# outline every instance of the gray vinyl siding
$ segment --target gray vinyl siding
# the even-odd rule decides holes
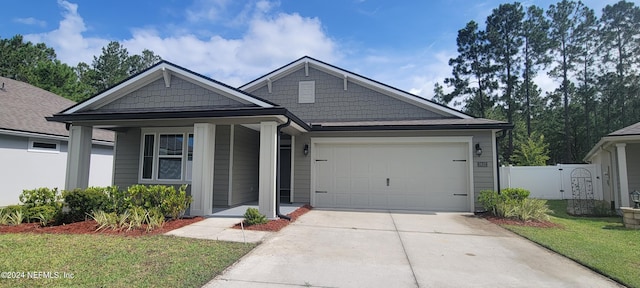
[[[423,119],[430,118],[444,118],[441,114],[410,104],[352,82],[348,82],[347,92],[344,88],[343,79],[310,67],[309,76],[305,76],[305,69],[303,68],[272,82],[272,93],[269,93],[267,85],[251,92],[252,94],[283,106],[296,115],[307,122],[342,121],[389,120]],[[299,81],[315,81],[315,103],[307,104],[298,103]]]
[[[213,207],[228,207],[229,176],[230,150],[230,125],[216,125],[214,164],[214,176]]]
[[[139,169],[141,132],[140,128],[131,128],[124,132],[117,132],[116,137],[116,141],[114,155],[114,167],[113,184],[123,189],[133,185],[138,184]]]
[[[637,160],[640,159],[640,143],[628,143],[626,146],[627,167],[629,191],[631,192],[635,190],[640,191],[640,161]]]
[[[231,206],[236,205],[250,201],[257,201],[258,199],[260,145],[260,133],[240,125],[234,125],[234,132],[233,168],[232,185],[232,197]]]
[[[194,84],[176,76],[172,76],[171,81],[171,87],[166,88],[163,77],[135,91],[100,108],[97,110],[112,111],[125,109],[148,108],[175,107],[210,106],[216,107],[245,106],[245,105],[237,101]]]
[[[476,199],[480,191],[488,189],[495,190],[494,183],[494,173],[495,159],[493,159],[492,136],[491,131],[387,131],[383,132],[322,132],[308,133],[301,135],[297,135],[295,139],[295,152],[294,197],[295,202],[302,202],[309,203],[311,195],[311,157],[302,155],[304,144],[310,144],[310,137],[380,137],[434,137],[473,136],[472,145],[479,143],[483,151],[481,156],[474,155],[472,160],[473,170],[473,189]],[[487,162],[487,167],[478,167],[478,162]],[[475,203],[476,208],[482,208],[476,200]]]

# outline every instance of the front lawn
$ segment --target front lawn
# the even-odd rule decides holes
[[[0,287],[180,287],[200,287],[256,246],[252,244],[236,243],[194,239],[157,235],[153,236],[131,237],[100,235],[65,235],[24,233],[26,234],[0,234]]]
[[[567,202],[563,200],[551,200],[547,202],[554,213],[550,220],[563,226],[559,228],[541,228],[512,225],[502,225],[512,231],[595,270],[630,287],[640,287],[640,244],[640,230],[630,230],[624,228],[621,217],[574,217],[567,214],[566,209]]]

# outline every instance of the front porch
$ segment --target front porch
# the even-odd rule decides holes
[[[114,155],[114,186],[125,187],[137,184],[156,185],[189,185],[189,192],[193,198],[188,214],[194,216],[211,216],[242,217],[248,206],[243,203],[255,204],[261,213],[272,219],[277,218],[276,203],[278,158],[283,153],[288,153],[285,158],[288,163],[282,166],[291,173],[291,134],[301,134],[300,128],[290,125],[285,127],[283,117],[277,115],[267,119],[272,121],[249,122],[245,119],[235,119],[237,124],[229,124],[233,119],[209,119],[205,122],[189,123],[184,119],[174,122],[175,127],[167,126],[163,120],[158,123],[147,122],[142,127],[138,121],[120,121],[116,126],[112,122],[92,123],[77,123],[70,127],[70,142],[66,184],[65,189],[86,188],[88,184],[89,164],[88,149],[83,145],[91,136],[91,128],[104,128],[116,131],[116,147]],[[278,135],[287,135],[283,145],[278,146]],[[290,192],[290,182],[282,185],[282,191]],[[284,204],[280,214],[285,215],[290,212]],[[283,177],[284,181],[291,181],[289,175]]]

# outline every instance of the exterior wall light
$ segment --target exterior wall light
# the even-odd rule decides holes
[[[305,144],[303,149],[303,153],[306,157],[309,153],[309,145],[307,144]]]
[[[635,204],[634,208],[638,209],[639,207],[640,209],[640,192],[636,190],[634,190],[634,191],[630,193],[631,199]]]
[[[480,144],[478,142],[475,146],[475,152],[477,156],[481,156],[483,152],[481,146],[480,148]]]

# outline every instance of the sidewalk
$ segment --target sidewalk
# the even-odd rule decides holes
[[[230,228],[244,220],[243,215],[248,208],[258,208],[257,204],[249,204],[226,209],[214,209],[214,213],[208,216],[203,220],[165,233],[165,235],[171,235],[181,237],[226,241],[246,243],[257,243],[263,241],[275,232],[243,230]],[[288,214],[302,206],[302,204],[283,204],[281,207],[281,213]]]

